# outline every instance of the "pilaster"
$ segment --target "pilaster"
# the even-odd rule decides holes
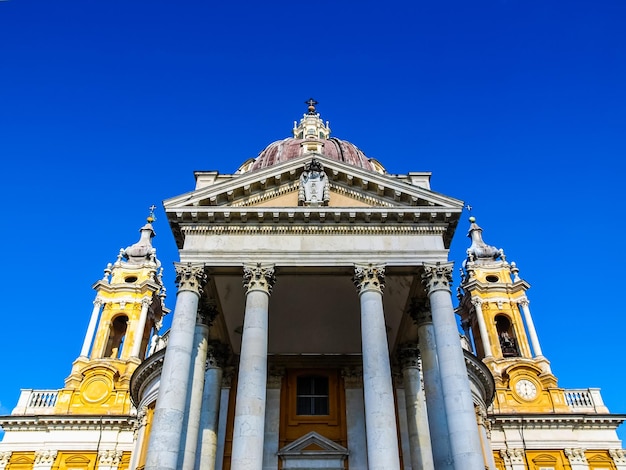
[[[35,456],[34,461],[33,470],[50,470],[56,458],[58,452],[57,450],[43,449],[35,452]]]

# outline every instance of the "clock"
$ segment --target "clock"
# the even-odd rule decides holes
[[[528,400],[533,400],[537,395],[537,388],[535,384],[529,380],[525,379],[522,379],[517,382],[515,386],[515,390],[519,396],[523,399]]]

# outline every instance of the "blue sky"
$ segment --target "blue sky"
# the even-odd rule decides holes
[[[432,189],[471,203],[487,242],[502,248],[532,286],[529,296],[539,338],[562,388],[600,387],[610,411],[626,413],[623,278],[625,259],[622,161],[626,152],[626,3],[618,0],[575,1],[527,0],[430,1],[200,2],[58,0],[0,0],[0,191],[4,213],[1,233],[4,269],[0,271],[0,412],[10,412],[23,388],[60,388],[79,352],[95,294],[90,287],[121,248],[135,242],[150,205],[158,204],[155,245],[166,270],[170,307],[174,307],[173,263],[177,253],[159,202],[194,188],[193,170],[217,170],[228,174],[271,142],[286,137],[305,109],[303,101],[313,95],[323,118],[330,120],[334,136],[351,141],[393,173],[433,171]],[[467,245],[465,215],[452,246],[451,258],[461,263]]]

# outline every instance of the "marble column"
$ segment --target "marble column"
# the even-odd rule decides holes
[[[246,300],[239,367],[233,433],[233,443],[231,461],[231,468],[239,470],[261,470],[263,463],[265,411],[266,402],[268,334],[268,312],[270,295],[275,279],[273,266],[263,266],[258,264],[244,266],[244,286],[246,290]]]
[[[434,465],[435,470],[453,470],[453,465],[446,412],[443,395],[435,342],[435,338],[430,307],[427,299],[413,299],[411,305],[409,313],[418,328],[418,344],[422,361],[422,371],[424,383],[424,390],[428,412],[427,412]]]
[[[387,335],[382,298],[382,290],[384,286],[384,266],[368,264],[369,265],[355,265],[354,282],[358,290],[361,309],[361,324],[364,392],[368,462],[368,470],[389,470],[400,469],[398,439]]]
[[[202,405],[200,417],[200,423],[199,450],[196,455],[196,468],[207,470],[214,470],[216,467],[216,460],[218,440],[218,425],[220,413],[222,380],[223,374],[223,368],[228,357],[227,348],[225,345],[217,341],[211,341],[209,344],[206,359],[204,374],[204,387],[202,399]]]
[[[534,354],[534,357],[542,356],[542,352],[537,334],[535,327],[529,308],[529,299],[524,299],[520,301],[525,321],[527,326]]]
[[[89,352],[93,339],[101,307],[103,303],[102,299],[96,298],[93,303],[94,303],[90,319],[87,330],[81,350],[80,356],[85,357],[89,357]]]
[[[198,305],[207,277],[202,266],[179,263],[175,265],[176,270],[177,298],[162,370],[158,398],[156,404],[146,460],[145,470],[176,470],[179,457],[189,382]]]
[[[141,346],[143,341],[143,336],[148,314],[149,307],[152,302],[152,298],[143,298],[142,301],[142,308],[140,314],[139,320],[134,332],[133,344],[132,346],[131,357],[138,358],[140,353]]]
[[[428,420],[425,399],[420,375],[419,352],[415,344],[405,344],[400,347],[398,357],[402,370],[406,405],[407,423],[412,470],[429,470],[435,468],[431,448],[431,441],[428,428]]]
[[[453,464],[456,470],[471,470],[485,469],[475,416],[473,401],[458,329],[451,297],[450,284],[452,280],[452,263],[424,264],[423,281],[430,301],[435,340],[435,344],[439,366],[443,396],[449,432]]]
[[[186,417],[183,451],[179,457],[179,467],[183,470],[195,470],[197,458],[196,452],[198,444],[198,438],[200,430],[201,412],[203,405],[205,382],[205,371],[207,359],[209,329],[217,314],[217,309],[213,303],[204,303],[199,308],[194,338],[192,374],[188,391],[188,410]]]
[[[491,349],[491,345],[486,326],[484,315],[482,309],[482,300],[478,298],[472,298],[471,301],[474,306],[476,318],[478,323],[481,340],[482,345],[485,358],[490,358],[494,356]]]

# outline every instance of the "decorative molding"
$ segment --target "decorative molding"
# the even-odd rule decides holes
[[[361,294],[368,290],[374,290],[380,292],[381,294],[385,286],[385,265],[375,265],[370,263],[366,265],[355,264],[353,281],[359,294]]]
[[[440,290],[451,292],[450,286],[452,282],[453,263],[442,263],[438,262],[435,264],[424,264],[424,272],[422,276],[422,282],[429,295],[433,292]]]
[[[345,213],[331,210],[331,208],[326,208],[322,210],[308,213],[309,220],[306,222],[326,222],[326,224],[286,225],[203,225],[184,226],[180,228],[183,235],[242,235],[247,234],[252,235],[267,234],[276,235],[280,234],[323,235],[333,234],[338,235],[355,234],[390,235],[394,234],[401,235],[412,235],[416,234],[425,235],[443,235],[447,230],[446,225],[413,225],[385,225],[372,224],[375,220],[366,225],[339,225],[345,215],[345,222],[354,222],[356,218],[356,212]],[[287,213],[289,222],[295,221],[295,213]],[[268,211],[268,220],[273,220],[272,211]],[[406,221],[413,221],[410,217]]]
[[[568,459],[571,464],[586,464],[587,460],[585,454],[585,449],[579,448],[565,448],[564,452]]]
[[[190,263],[182,264],[184,263],[175,263],[176,276],[175,280],[175,284],[178,288],[178,292],[185,291],[190,291],[195,293],[199,296],[203,294],[203,289],[208,279],[208,278],[204,270],[204,266],[200,265],[194,265]]]
[[[244,272],[243,277],[243,285],[246,290],[246,294],[256,290],[262,291],[270,295],[273,287],[276,281],[274,266],[263,266],[259,263],[252,265],[244,265],[243,268]]]

